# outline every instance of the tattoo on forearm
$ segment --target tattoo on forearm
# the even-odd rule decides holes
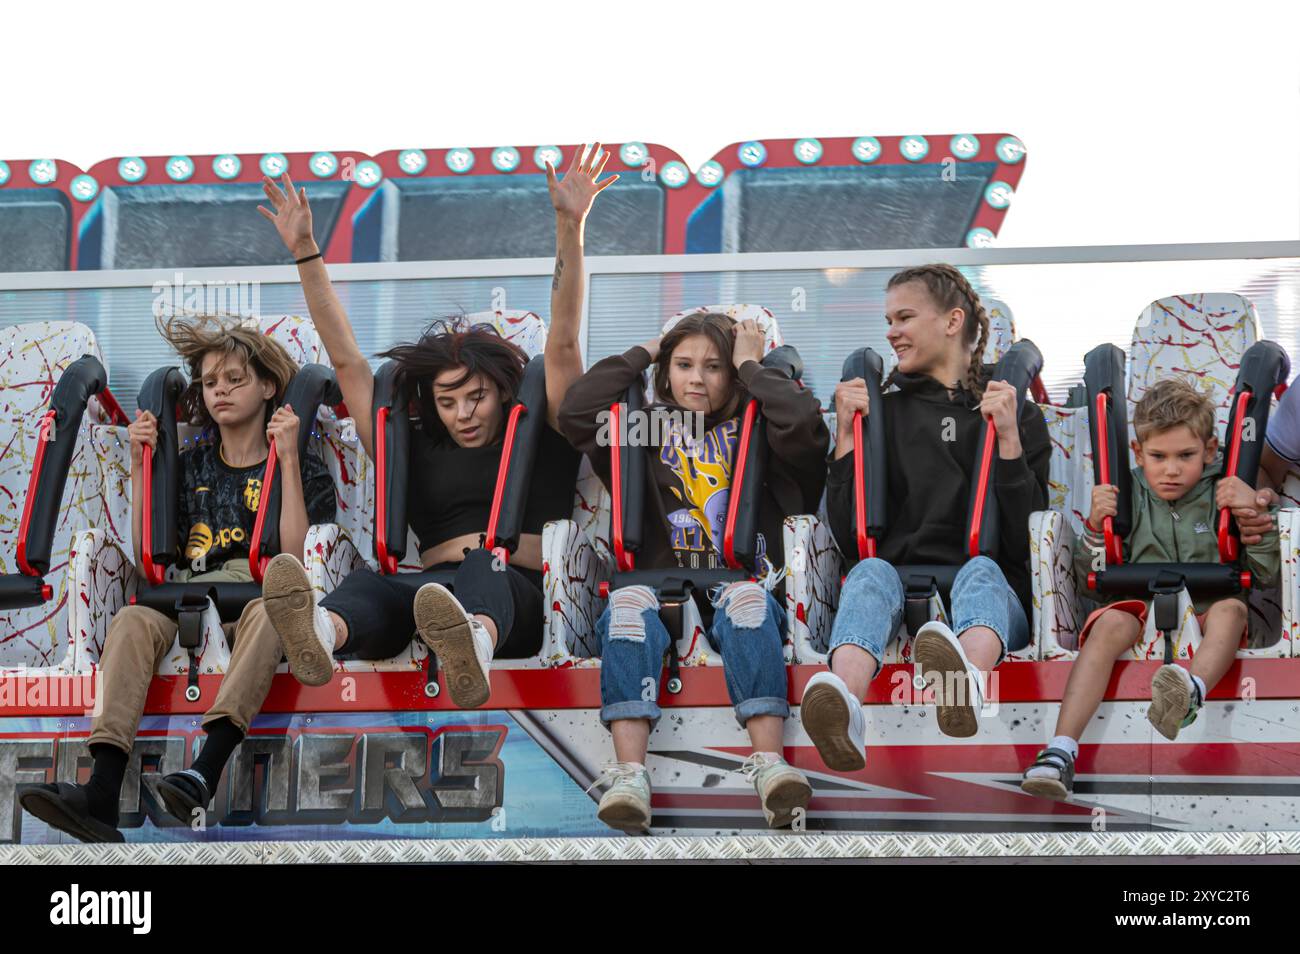
[[[564,265],[562,258],[557,256],[557,260],[554,273],[552,288],[553,291],[558,290]]]

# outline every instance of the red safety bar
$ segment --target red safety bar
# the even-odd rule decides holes
[[[854,491],[856,531],[859,559],[874,558],[876,554],[876,541],[867,534],[865,482],[865,466],[854,466]],[[863,416],[861,411],[855,411],[853,425],[855,454],[864,455],[863,432]]]
[[[1108,439],[1109,435],[1107,412],[1108,406],[1108,395],[1103,391],[1097,397],[1095,412],[1099,445],[1097,451],[1100,471],[1105,479],[1109,479],[1111,474]],[[1112,517],[1106,516],[1103,521],[1104,550],[1107,564],[1118,565],[1122,563],[1122,540],[1114,533]]]
[[[993,450],[997,442],[997,433],[993,421],[989,419],[985,442],[982,448],[974,511],[969,532],[968,547],[968,555],[972,558],[979,556],[979,543],[986,498],[992,470]]]
[[[1031,393],[1036,403],[1041,406],[1051,404],[1050,396],[1047,391],[1043,383],[1040,375],[1036,375],[1033,379],[1030,386]]]
[[[376,429],[374,444],[376,468],[376,513],[375,544],[377,558],[381,574],[391,575],[397,573],[398,559],[397,554],[390,554],[386,537],[386,423],[389,416],[389,407],[380,407],[377,412]]]
[[[518,419],[528,411],[524,405],[516,403],[507,420],[502,454],[497,477],[486,536],[485,545],[488,550],[497,551],[496,534],[506,483],[506,479],[515,441]],[[508,553],[502,548],[498,555],[504,562],[508,562]]]
[[[724,531],[723,546],[723,556],[730,569],[743,569],[734,554],[734,532],[740,500],[740,489],[743,485],[748,450],[757,414],[757,401],[750,400],[745,411],[729,495],[728,510]]]
[[[30,526],[31,515],[42,471],[45,448],[50,439],[49,435],[55,424],[56,410],[50,409],[41,418],[37,432],[37,445],[33,459],[33,467],[29,480],[19,527],[16,551],[16,561],[21,574],[40,578],[44,575],[28,564],[26,557],[26,541]],[[42,590],[43,597],[47,600],[52,597],[52,588],[47,585]]]
[[[621,571],[630,571],[634,569],[634,555],[626,552],[624,547],[622,521],[623,509],[621,478],[621,406],[617,403],[611,406],[610,424],[612,437],[611,446],[611,521],[613,544],[616,561],[616,568]]]
[[[106,386],[97,396],[101,405],[109,415],[113,424],[120,426],[129,426],[129,420],[115,397]]]
[[[260,549],[261,537],[268,503],[269,493],[277,465],[276,444],[273,440],[270,444],[259,497],[259,504],[252,532],[252,538],[250,542],[249,559],[250,571],[255,583],[262,585],[264,571],[271,558],[262,556]]]
[[[1240,455],[1244,418],[1249,400],[1251,396],[1250,392],[1242,392],[1234,395],[1232,415],[1230,426],[1230,444],[1225,476],[1236,476]],[[1219,512],[1218,535],[1218,545],[1221,563],[1235,562],[1239,554],[1239,540],[1230,531],[1230,511],[1224,509]]]
[[[142,521],[140,551],[143,572],[146,580],[152,585],[160,585],[164,579],[164,567],[154,563],[152,557],[152,483],[153,455],[157,450],[147,450],[142,456],[143,481],[142,500]]]

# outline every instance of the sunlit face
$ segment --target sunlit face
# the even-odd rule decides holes
[[[694,334],[681,340],[667,359],[669,363],[668,378],[673,401],[687,410],[709,413],[723,410],[733,396],[729,366],[706,335]]]
[[[1200,479],[1206,466],[1214,461],[1217,451],[1217,438],[1212,437],[1208,442],[1202,440],[1184,424],[1169,430],[1151,434],[1142,442],[1132,441],[1135,458],[1148,484],[1161,499],[1173,502],[1186,495]]]
[[[949,351],[960,338],[965,316],[963,309],[941,312],[921,281],[909,281],[888,290],[886,300],[887,339],[898,358],[898,370],[909,375],[929,373],[942,366]]]
[[[265,402],[273,398],[276,390],[274,381],[260,378],[252,367],[245,364],[237,357],[227,356],[219,352],[209,352],[202,358],[202,384],[204,405],[216,425],[229,427],[240,426],[254,419],[262,420],[265,413]]]
[[[458,366],[439,373],[434,382],[434,399],[439,418],[456,444],[463,447],[481,447],[492,443],[498,434],[503,416],[503,409],[500,392],[496,384],[482,374],[472,375],[458,386],[452,387],[465,373],[465,367]]]

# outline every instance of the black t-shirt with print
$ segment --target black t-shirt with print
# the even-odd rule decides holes
[[[232,467],[222,459],[218,441],[203,441],[180,454],[181,482],[177,526],[184,560],[192,562],[201,558],[208,568],[214,568],[227,560],[248,555],[265,471],[265,461],[241,468]],[[305,504],[309,524],[334,522],[337,500],[333,481],[320,458],[309,452],[300,459]]]

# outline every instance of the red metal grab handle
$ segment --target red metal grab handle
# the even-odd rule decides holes
[[[634,570],[634,555],[626,552],[624,546],[622,521],[623,511],[621,469],[621,405],[615,402],[610,411],[610,420],[612,439],[610,448],[611,452],[611,530],[617,569],[624,572]]]
[[[1107,425],[1108,395],[1102,391],[1097,397],[1095,412],[1099,445],[1097,449],[1099,468],[1104,480],[1109,482],[1111,475],[1109,444],[1109,430]],[[1108,564],[1115,565],[1122,564],[1122,541],[1114,531],[1112,517],[1107,516],[1103,520],[1103,532],[1105,557]]]
[[[739,490],[743,485],[746,466],[746,459],[757,412],[757,401],[751,400],[745,411],[729,495],[727,518],[725,522],[723,544],[723,556],[730,569],[742,569],[741,565],[734,555],[734,532],[739,506]]]
[[[854,477],[855,528],[856,532],[859,559],[874,558],[876,554],[876,541],[867,534],[865,490],[865,466],[863,454],[863,416],[861,411],[854,411],[853,425],[855,458]]]
[[[986,499],[992,467],[992,453],[997,441],[997,432],[993,421],[989,419],[985,442],[982,448],[974,511],[969,531],[968,548],[968,555],[972,558],[979,556],[979,542]]]
[[[1231,424],[1229,454],[1224,476],[1229,477],[1237,476],[1246,408],[1251,396],[1251,392],[1243,391],[1234,396]],[[1218,545],[1221,563],[1235,562],[1239,555],[1239,539],[1230,532],[1230,511],[1224,509],[1219,511],[1218,522]]]
[[[259,504],[252,532],[249,556],[250,571],[255,583],[262,585],[264,570],[270,558],[261,556],[261,538],[268,502],[269,492],[277,465],[276,444],[273,440],[270,444],[259,497]]]
[[[386,452],[386,424],[391,410],[386,407],[379,407],[376,416],[376,432],[373,439],[374,443],[376,470],[376,514],[375,543],[377,559],[381,574],[390,575],[397,573],[398,558],[396,554],[390,554],[386,534],[386,500],[387,492],[386,473],[387,469]]]
[[[142,455],[143,488],[142,493],[142,518],[140,550],[142,569],[146,580],[152,585],[160,585],[164,578],[164,568],[153,561],[152,554],[152,491],[153,457],[157,450],[146,448]]]
[[[504,445],[498,471],[485,542],[486,549],[494,551],[498,549],[496,542],[496,533],[506,485],[506,480],[515,442],[518,420],[527,410],[523,404],[516,403],[508,416],[504,440]],[[500,557],[504,560],[508,560],[508,553],[501,547]]]

